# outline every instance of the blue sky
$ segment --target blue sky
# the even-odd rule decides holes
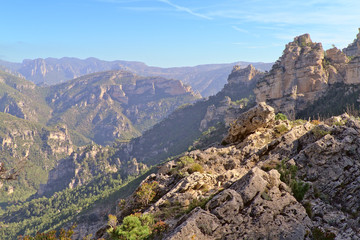
[[[252,61],[273,62],[279,58],[286,44],[296,36],[309,32],[313,41],[322,42],[325,49],[330,48],[333,43],[339,48],[346,47],[355,38],[360,26],[360,0],[310,0],[306,1],[260,0],[111,0],[15,0],[7,1],[3,0],[0,9],[0,59],[19,62],[26,58],[67,57],[76,57],[81,58],[94,57],[106,60],[132,60],[145,62],[149,65],[166,67],[177,66],[189,66],[210,63],[225,63],[239,61]]]

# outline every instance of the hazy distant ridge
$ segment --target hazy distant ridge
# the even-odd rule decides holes
[[[51,85],[67,81],[87,74],[111,70],[127,70],[145,76],[159,76],[181,80],[185,83],[191,85],[194,90],[200,92],[204,97],[215,94],[220,91],[226,82],[229,73],[234,65],[239,65],[244,68],[251,62],[241,62],[221,64],[209,64],[190,67],[177,67],[169,68],[151,67],[142,62],[130,61],[105,61],[94,58],[81,59],[64,57],[60,59],[52,58],[41,59],[41,58],[31,60],[27,59],[20,63],[13,63],[0,60],[0,65],[10,70],[10,71],[19,73],[27,79],[39,85]],[[272,63],[266,63],[258,62],[256,63],[251,63],[254,67],[262,71],[270,70]]]

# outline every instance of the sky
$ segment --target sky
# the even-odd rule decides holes
[[[238,61],[261,62],[274,62],[280,57],[286,44],[298,35],[309,33],[313,41],[322,43],[325,50],[334,45],[339,48],[344,48],[354,40],[360,26],[360,1],[355,0],[249,0],[81,0],[1,0],[0,17],[0,59],[20,63],[23,59],[72,57],[83,58],[94,57],[104,60],[117,60],[140,61],[152,66],[168,67],[185,66],[213,63],[229,63]]]

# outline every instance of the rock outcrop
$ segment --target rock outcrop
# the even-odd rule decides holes
[[[223,191],[218,194],[207,203],[204,210],[198,208],[192,211],[183,223],[170,232],[166,239],[173,240],[189,239],[193,236],[199,239],[277,239],[281,236],[282,239],[304,239],[309,231],[311,231],[312,223],[303,207],[290,193],[286,191],[286,187],[281,186],[280,175],[275,169],[267,173],[255,167],[251,170],[243,177],[234,183],[230,188]]]
[[[238,114],[238,110],[245,108],[248,103],[249,103],[250,99],[241,99],[237,101],[233,102],[229,96],[232,96],[234,92],[239,90],[240,87],[244,91],[251,92],[260,78],[264,76],[264,73],[257,70],[250,63],[246,68],[242,68],[238,65],[234,66],[231,73],[228,77],[228,82],[225,86],[223,91],[220,94],[223,92],[224,98],[220,103],[220,105],[216,106],[213,104],[207,108],[207,111],[203,119],[200,124],[200,131],[205,131],[212,123],[212,126],[215,121],[219,122],[224,121],[226,126],[229,126],[236,118]]]
[[[156,196],[149,206],[139,206],[136,193],[128,198],[118,210],[117,215],[120,221],[135,209],[150,213],[165,221],[169,230],[163,234],[162,239],[313,239],[313,237],[326,236],[332,239],[360,239],[359,195],[359,177],[360,121],[347,115],[327,119],[326,123],[319,122],[270,120],[265,122],[272,124],[260,124],[249,126],[250,131],[231,132],[235,139],[228,147],[212,147],[205,150],[196,150],[188,153],[175,161],[171,161],[161,166],[157,174],[150,175],[143,183],[157,181]],[[257,115],[274,116],[270,106],[263,104],[240,116],[239,120],[254,116],[253,112],[257,109]],[[239,124],[236,129],[244,129],[243,122],[238,120],[235,124]],[[198,164],[202,167],[194,170]]]
[[[360,64],[358,48],[360,34],[358,34],[358,38],[347,48],[342,51],[335,47],[326,51],[323,50],[321,43],[313,43],[308,34],[304,34],[295,38],[293,42],[287,44],[283,54],[273,66],[270,72],[262,79],[258,82],[257,86],[254,90],[257,102],[261,102],[265,101],[275,108],[276,112],[281,112],[294,119],[297,112],[301,111],[312,104],[316,100],[325,95],[330,88],[334,87],[334,84],[343,84],[347,85],[356,84],[360,84]]]
[[[314,101],[322,92],[326,90],[328,83],[328,79],[326,71],[323,65],[324,53],[321,43],[313,43],[308,34],[306,34],[295,38],[293,42],[287,44],[282,56],[273,66],[270,72],[258,83],[257,87],[254,91],[256,95],[257,102],[261,102],[266,101],[276,108],[276,110],[284,113],[293,118],[295,109],[302,109],[307,104]]]
[[[344,48],[343,51],[346,55],[351,57],[354,56],[359,56],[360,54],[360,27],[359,29],[359,33],[357,34],[357,38],[352,42],[354,43],[349,44],[348,47]]]
[[[256,70],[254,66],[250,64],[246,68],[242,68],[238,65],[235,65],[233,68],[231,73],[228,78],[228,82],[229,84],[234,83],[244,83],[248,85],[254,81],[258,75],[262,75],[262,72]]]
[[[270,106],[263,102],[259,103],[259,104],[243,114],[233,123],[229,130],[228,134],[223,141],[224,144],[234,143],[236,142],[240,142],[246,137],[252,133],[256,130],[260,128],[264,128],[269,126],[273,123],[275,118],[274,109]]]

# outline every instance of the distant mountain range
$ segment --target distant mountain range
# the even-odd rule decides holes
[[[158,76],[180,80],[187,84],[191,85],[194,90],[200,92],[202,96],[206,97],[215,94],[220,91],[226,82],[229,73],[235,64],[245,68],[250,62],[240,62],[221,64],[209,64],[190,67],[182,67],[164,68],[148,66],[145,63],[133,61],[105,61],[94,58],[81,59],[65,57],[60,59],[53,58],[25,60],[21,63],[15,63],[0,60],[0,70],[9,69],[7,71],[19,76],[22,76],[38,85],[52,85],[65,82],[72,79],[85,75],[98,72],[113,70],[126,70],[144,76]],[[251,64],[257,69],[261,71],[268,71],[274,63],[268,63],[256,62]]]

